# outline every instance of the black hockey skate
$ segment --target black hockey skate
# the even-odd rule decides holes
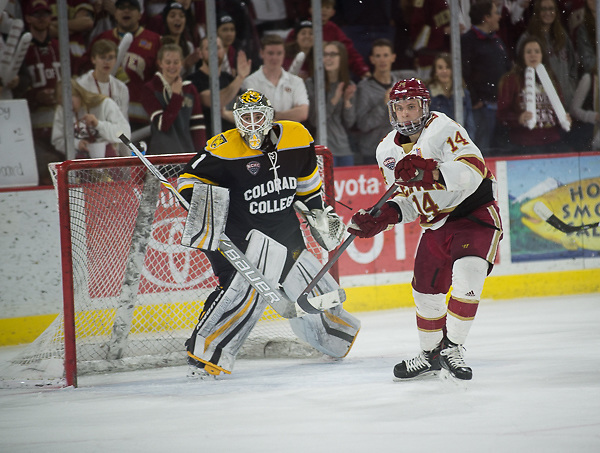
[[[472,369],[465,364],[463,353],[464,355],[464,348],[462,345],[458,345],[448,340],[446,340],[443,348],[440,353],[440,360],[441,366],[449,372],[454,377],[461,380],[472,380]]]
[[[440,346],[431,351],[423,351],[417,356],[409,360],[405,360],[395,365],[393,372],[396,379],[399,380],[409,379],[422,376],[432,375],[441,369],[440,362]]]

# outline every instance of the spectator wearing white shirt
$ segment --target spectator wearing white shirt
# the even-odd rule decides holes
[[[129,91],[126,85],[111,74],[116,62],[117,53],[118,51],[117,46],[114,42],[107,40],[98,40],[92,46],[90,55],[94,68],[78,78],[77,81],[84,89],[93,93],[102,94],[114,100],[119,107],[125,117],[128,118],[129,98]]]
[[[119,135],[124,134],[131,137],[131,130],[125,117],[115,102],[109,97],[86,90],[73,79],[71,79],[72,97],[72,105],[65,108],[72,108],[73,113],[74,145],[76,152],[76,158],[93,158],[116,157],[119,151],[115,145],[120,143]],[[63,105],[59,104],[56,109],[54,119],[51,138],[53,146],[59,151],[66,153],[64,117]]]
[[[260,54],[263,64],[260,68],[245,79],[242,85],[242,89],[253,89],[262,93],[270,100],[275,112],[274,121],[287,120],[301,122],[307,120],[309,111],[309,100],[304,82],[300,77],[290,74],[282,68],[285,54],[284,41],[279,35],[265,35],[261,41],[261,49]]]

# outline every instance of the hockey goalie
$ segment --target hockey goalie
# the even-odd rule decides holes
[[[236,127],[208,140],[207,146],[189,161],[178,178],[178,191],[190,204],[182,241],[183,245],[201,249],[207,255],[219,283],[217,288],[209,295],[190,338],[186,342],[190,375],[205,378],[231,372],[238,352],[270,301],[253,286],[240,267],[234,267],[231,257],[222,251],[221,236],[228,238],[262,274],[272,285],[281,286],[289,301],[295,300],[305,285],[321,268],[320,262],[306,249],[296,210],[308,223],[312,234],[322,247],[331,251],[341,243],[345,228],[343,222],[323,200],[319,170],[312,136],[301,124],[289,121],[273,121],[274,111],[268,99],[258,91],[248,90],[235,101],[233,112]],[[338,359],[347,355],[360,328],[360,321],[342,308],[341,304],[318,313],[298,313],[293,310],[284,310],[294,332],[298,337],[322,353]],[[328,274],[320,283],[319,291],[335,291],[340,287]]]

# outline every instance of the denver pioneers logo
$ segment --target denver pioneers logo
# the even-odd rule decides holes
[[[255,103],[259,101],[262,97],[262,96],[259,92],[249,90],[240,96],[240,100],[241,100],[246,103]]]

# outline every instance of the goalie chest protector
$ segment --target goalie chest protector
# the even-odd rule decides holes
[[[229,130],[210,139],[205,148],[187,164],[179,179],[179,189],[182,193],[198,180],[228,188],[230,192],[229,219],[227,224],[226,233],[229,237],[244,237],[252,229],[256,229],[284,244],[289,237],[300,233],[298,220],[292,205],[297,195],[309,195],[320,190],[321,183],[312,136],[301,124],[287,121],[274,123],[274,130],[277,136],[276,152],[266,152],[251,149],[244,141],[236,129]]]

